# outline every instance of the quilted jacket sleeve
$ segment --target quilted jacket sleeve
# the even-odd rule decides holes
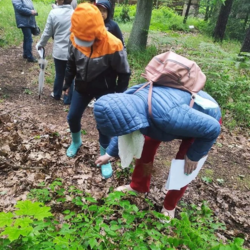
[[[107,149],[106,150],[107,154],[108,154],[113,157],[118,157],[118,137],[113,137],[111,140],[109,145]]]
[[[207,155],[220,133],[220,125],[218,121],[221,115],[219,107],[215,115],[214,113],[213,117],[209,115],[186,106],[185,108],[181,107],[177,107],[171,111],[170,116],[170,120],[166,124],[165,130],[170,134],[174,134],[180,138],[183,137],[190,137],[195,138],[194,142],[189,149],[187,153],[188,158],[193,161],[199,161],[203,156]]]

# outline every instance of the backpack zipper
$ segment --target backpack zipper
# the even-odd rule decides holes
[[[191,69],[187,66],[175,60],[171,59],[167,59],[166,61],[170,61],[180,65],[187,69],[189,77],[190,77],[190,71]]]

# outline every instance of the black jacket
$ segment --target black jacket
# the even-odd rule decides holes
[[[124,42],[122,33],[117,23],[110,18],[111,12],[112,11],[111,7],[111,3],[107,0],[99,0],[96,5],[98,6],[99,5],[103,6],[107,9],[108,13],[108,17],[107,18],[104,22],[105,22],[105,26],[107,30],[108,31],[122,41],[124,47],[125,47],[125,43]]]

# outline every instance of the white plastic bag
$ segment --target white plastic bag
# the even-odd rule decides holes
[[[200,106],[204,109],[209,109],[218,108],[218,104],[211,101],[200,96],[196,94],[193,94],[194,100],[195,103]]]

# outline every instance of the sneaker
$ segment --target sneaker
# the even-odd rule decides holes
[[[32,57],[33,58],[27,58],[28,63],[29,62],[33,62],[32,63],[38,62],[36,58]]]
[[[27,55],[23,55],[23,58],[26,59],[27,59]]]
[[[63,98],[58,98],[60,99],[56,98],[55,97],[53,92],[51,92],[51,97],[55,99],[56,100],[63,100]]]
[[[88,105],[88,107],[93,108],[95,103],[96,99],[93,99]]]
[[[161,220],[162,223],[168,223],[173,219],[175,218],[175,209],[172,210],[168,210],[163,207],[161,211],[161,213],[167,217],[169,217],[169,220]]]
[[[137,193],[138,193],[136,190],[132,189],[130,185],[123,185],[125,186],[121,186],[115,189],[115,191],[119,191],[124,192],[133,191]]]

